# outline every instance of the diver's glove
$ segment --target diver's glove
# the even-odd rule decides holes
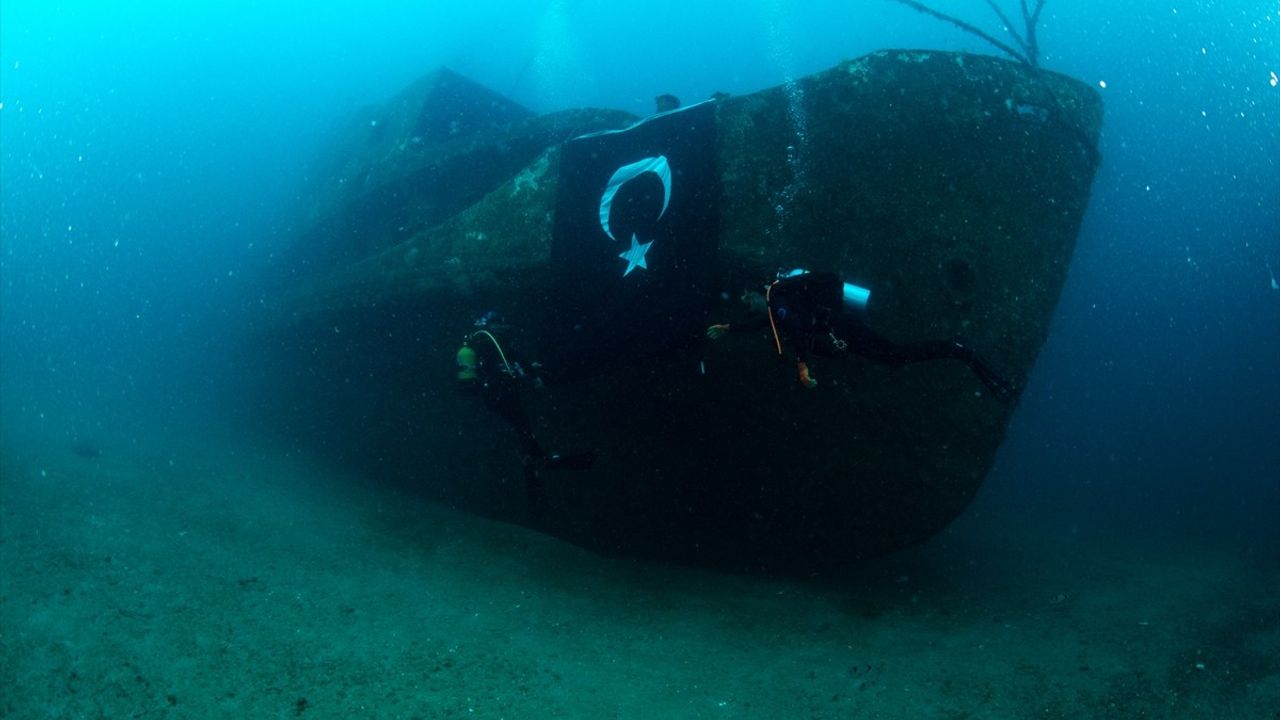
[[[802,361],[797,363],[799,379],[802,385],[808,389],[813,389],[817,387],[818,381],[810,375],[809,369],[806,363]]]
[[[707,337],[712,340],[718,340],[730,331],[730,324],[716,324],[709,327],[706,332]]]

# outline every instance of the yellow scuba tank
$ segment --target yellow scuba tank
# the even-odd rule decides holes
[[[468,345],[464,343],[462,347],[457,351],[455,358],[458,369],[457,374],[458,380],[465,381],[475,380],[477,377],[477,356],[475,351]]]

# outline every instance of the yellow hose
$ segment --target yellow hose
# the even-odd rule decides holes
[[[477,336],[482,335],[486,336],[493,344],[497,350],[508,373],[511,374],[515,374],[511,367],[500,344],[494,336],[489,332],[485,330],[481,330],[471,334],[473,339]]]

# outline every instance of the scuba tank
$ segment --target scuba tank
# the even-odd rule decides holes
[[[852,313],[861,313],[866,311],[871,292],[869,289],[846,282],[842,282],[842,307],[844,311]],[[808,274],[809,270],[802,268],[795,268],[789,271],[779,271],[776,276],[777,280],[782,280]]]
[[[476,352],[469,345],[465,343],[458,350],[455,357],[458,370],[457,375],[458,380],[463,381],[469,381],[477,379],[477,366],[478,360]]]
[[[455,359],[458,369],[457,378],[462,381],[477,380],[478,374],[479,359],[475,350],[470,346],[470,342],[482,337],[492,343],[501,360],[503,370],[512,377],[520,378],[524,376],[524,372],[518,363],[509,362],[503,349],[494,335],[486,330],[479,330],[464,337],[463,343],[455,355]]]

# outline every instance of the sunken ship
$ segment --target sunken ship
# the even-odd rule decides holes
[[[722,96],[644,119],[612,110],[576,109],[540,115],[448,70],[434,71],[385,104],[358,112],[312,169],[295,242],[274,269],[256,349],[278,360],[267,387],[283,427],[374,473],[475,513],[523,524],[593,549],[733,568],[806,569],[872,557],[926,540],[965,510],[990,469],[1016,405],[993,398],[958,361],[886,366],[858,356],[813,361],[818,388],[804,388],[767,329],[708,341],[709,324],[742,320],[749,311],[738,298],[792,267],[834,271],[871,292],[864,322],[894,341],[963,337],[1017,385],[1024,385],[1049,330],[1100,160],[1097,148],[1103,112],[1098,92],[1077,80],[1017,62],[964,53],[887,50],[779,86],[742,96]],[[545,500],[536,513],[526,505],[517,441],[510,427],[457,387],[455,352],[483,314],[499,313],[506,352],[539,376],[521,392],[534,432],[547,449],[596,452],[588,470],[545,474]]]

